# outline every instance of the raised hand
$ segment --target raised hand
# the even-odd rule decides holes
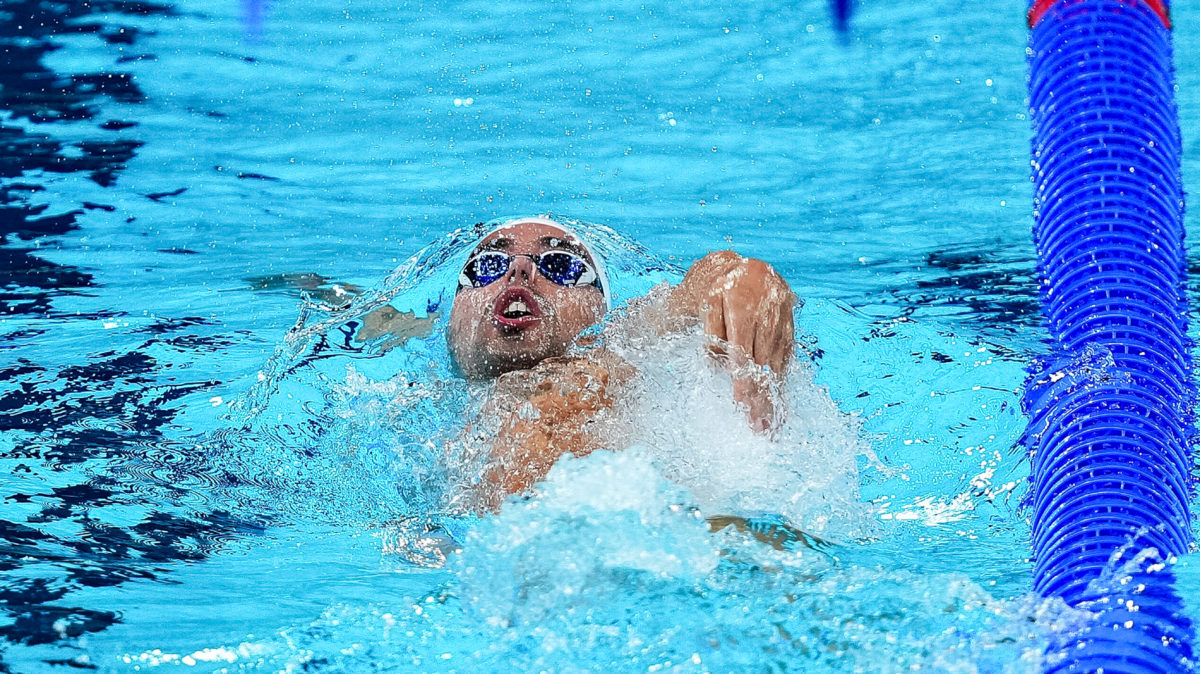
[[[733,397],[746,408],[752,428],[761,432],[770,431],[778,421],[776,413],[778,402],[774,389],[790,363],[794,353],[794,328],[792,312],[797,299],[785,280],[768,264],[757,259],[745,258],[731,251],[718,251],[710,254],[693,264],[682,283],[672,291],[671,303],[673,312],[699,319],[705,332],[713,339],[709,352],[734,375]],[[760,366],[757,370],[747,367],[750,363]]]

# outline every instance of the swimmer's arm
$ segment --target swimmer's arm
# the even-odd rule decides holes
[[[426,317],[419,317],[411,312],[401,312],[388,304],[358,316],[360,326],[354,338],[361,343],[380,340],[377,350],[382,353],[412,337],[422,338],[429,334],[437,314],[433,313]],[[274,291],[299,291],[305,296],[336,310],[342,310],[348,307],[353,299],[364,292],[362,288],[348,283],[339,283],[315,273],[293,273],[251,278],[247,280],[253,290]]]
[[[633,374],[632,366],[610,352],[597,350],[584,357],[549,358],[529,371],[518,371],[504,375],[497,381],[493,401],[506,401],[485,405],[485,413],[501,415],[501,423],[476,499],[481,509],[494,510],[510,495],[524,492],[544,478],[556,461],[564,454],[584,456],[599,448],[614,445],[613,428],[599,429],[612,408],[620,388]]]
[[[246,279],[253,291],[297,291],[330,307],[338,308],[348,305],[353,298],[362,292],[361,288],[352,284],[335,282],[317,273],[285,273]]]
[[[634,323],[654,325],[664,332],[683,331],[699,326],[710,338],[709,353],[733,375],[733,396],[746,410],[750,424],[756,431],[767,432],[777,427],[781,420],[776,413],[782,411],[774,390],[794,357],[795,346],[793,310],[798,300],[784,279],[768,264],[760,260],[743,257],[731,251],[712,252],[693,264],[680,284],[669,289],[660,297],[632,310],[630,317]]]
[[[737,532],[749,534],[760,542],[770,545],[777,550],[784,551],[795,544],[808,548],[818,550],[831,547],[831,543],[784,522],[769,520],[758,520],[729,515],[718,515],[705,518],[712,533],[731,528]]]

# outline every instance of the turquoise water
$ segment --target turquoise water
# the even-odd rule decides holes
[[[0,323],[0,377],[4,503],[3,664],[12,671],[224,671],[1036,671],[1048,634],[1070,630],[1087,616],[1031,598],[1019,394],[1026,365],[1042,351],[1030,230],[1023,3],[864,3],[846,40],[833,33],[823,1],[719,8],[699,3],[462,3],[272,2],[259,38],[250,38],[236,3],[54,5],[0,2],[4,44],[17,58],[1,84],[4,313]],[[390,351],[338,337],[351,314],[383,301],[421,314],[442,312],[468,225],[508,215],[547,212],[582,220],[609,252],[624,298],[642,294],[711,249],[728,247],[772,262],[807,303],[796,315],[804,364],[787,381],[792,422],[776,444],[749,435],[687,335],[656,347],[628,339],[614,345],[650,375],[630,413],[634,446],[561,463],[538,494],[477,523],[454,510],[454,493],[474,468],[459,431],[483,395],[450,374],[439,329]],[[781,515],[834,545],[776,550],[732,533],[708,534],[697,514]],[[1195,173],[1197,11],[1174,8],[1186,185]],[[369,289],[351,311],[335,314],[301,303],[302,274]],[[1197,587],[1183,562],[1183,596]],[[443,554],[453,535],[463,551]]]

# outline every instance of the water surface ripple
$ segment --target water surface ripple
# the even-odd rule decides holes
[[[1029,598],[1028,526],[1020,506],[1028,467],[1014,446],[1024,427],[1017,401],[1027,362],[1042,352],[1029,209],[1024,3],[860,3],[848,40],[835,36],[825,3],[569,2],[189,1],[185,2],[0,0],[0,572],[0,671],[183,669],[365,671],[589,670],[722,671],[755,667],[781,671],[1036,671],[1046,633],[1073,630],[1082,616]],[[806,368],[793,388],[808,436],[769,460],[810,456],[792,475],[734,481],[760,464],[730,460],[709,485],[685,482],[718,462],[714,437],[754,453],[704,374],[689,369],[686,349],[631,352],[666,374],[647,390],[643,422],[657,411],[701,415],[691,429],[643,425],[640,447],[563,464],[539,494],[481,522],[459,517],[442,497],[456,478],[438,466],[440,442],[452,442],[478,395],[449,372],[438,331],[383,354],[355,342],[345,325],[290,343],[288,328],[330,316],[311,304],[350,282],[403,309],[438,314],[457,258],[445,234],[507,214],[552,212],[610,226],[628,296],[639,294],[711,249],[728,247],[772,262],[807,302],[796,318]],[[766,526],[782,513],[826,530],[834,549],[770,548],[731,531],[709,535],[695,518],[710,503],[749,503],[794,478],[796,502],[760,513]],[[1200,11],[1181,3],[1175,10],[1185,181],[1193,175],[1200,92]],[[400,266],[432,241],[444,242],[430,265]],[[672,371],[696,386],[672,398]],[[1200,588],[1184,560],[1180,587]]]

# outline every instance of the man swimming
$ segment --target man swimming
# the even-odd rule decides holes
[[[448,324],[448,343],[454,361],[465,377],[496,381],[483,413],[499,422],[480,492],[480,506],[493,510],[508,496],[523,492],[542,479],[562,454],[583,456],[598,448],[614,446],[612,434],[600,431],[624,387],[636,373],[630,364],[601,346],[570,357],[567,352],[580,333],[604,320],[610,303],[610,290],[601,261],[582,239],[565,226],[548,218],[521,218],[504,223],[480,239],[461,272]],[[751,428],[767,434],[781,422],[776,388],[794,356],[793,308],[797,299],[783,279],[769,264],[725,250],[709,254],[692,265],[682,282],[651,301],[640,302],[617,321],[661,334],[701,327],[709,339],[708,351],[713,360],[731,370],[733,398],[744,408]]]

